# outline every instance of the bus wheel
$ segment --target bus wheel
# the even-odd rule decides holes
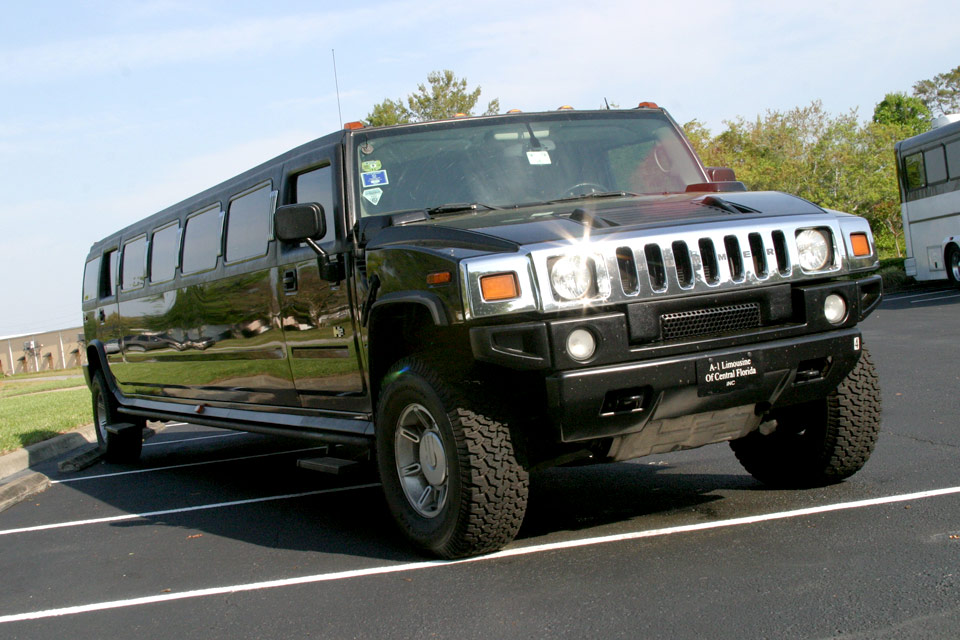
[[[137,461],[141,455],[142,447],[142,430],[127,430],[116,433],[112,433],[108,430],[108,426],[120,422],[116,408],[116,403],[107,385],[102,371],[96,371],[91,389],[94,421],[98,443],[106,461],[126,463]]]
[[[950,244],[945,253],[945,260],[948,279],[955,286],[960,286],[960,248],[956,245]]]
[[[864,349],[858,363],[837,388],[824,399],[788,408],[776,416],[778,425],[773,433],[764,435],[757,431],[730,443],[737,458],[748,472],[763,483],[777,487],[806,488],[837,483],[856,473],[867,461],[874,448],[879,432],[881,405],[880,386],[869,353]]]
[[[469,408],[470,403],[432,366],[417,358],[406,358],[394,365],[385,378],[378,406],[376,446],[380,476],[388,506],[403,533],[418,547],[444,558],[455,558],[495,551],[510,542],[519,530],[526,507],[529,483],[527,471],[518,463],[507,425],[489,413],[481,414]]]

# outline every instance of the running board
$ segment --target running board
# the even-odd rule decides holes
[[[361,469],[363,465],[359,461],[330,457],[318,457],[320,458],[298,459],[297,466],[304,469],[321,472],[333,475],[347,475],[355,473]]]

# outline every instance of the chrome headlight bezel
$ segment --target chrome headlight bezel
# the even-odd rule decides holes
[[[831,231],[827,228],[814,227],[797,230],[795,237],[798,261],[801,270],[808,273],[813,273],[823,271],[832,268],[835,261]]]
[[[555,298],[562,303],[608,298],[611,291],[611,282],[603,257],[598,255],[575,253],[567,253],[547,258],[547,266],[551,288]]]

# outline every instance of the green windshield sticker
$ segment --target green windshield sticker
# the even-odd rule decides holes
[[[361,170],[364,172],[368,172],[377,171],[381,169],[383,164],[378,160],[370,160],[366,161],[363,161],[361,165]]]

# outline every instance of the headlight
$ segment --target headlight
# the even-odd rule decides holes
[[[553,262],[550,272],[551,282],[556,293],[561,297],[567,300],[574,300],[582,298],[588,294],[594,285],[594,274],[590,258],[585,256],[577,255],[561,257]]]
[[[818,229],[805,229],[797,233],[796,238],[800,266],[805,272],[818,271],[828,266],[831,256],[830,240],[828,234]]]

